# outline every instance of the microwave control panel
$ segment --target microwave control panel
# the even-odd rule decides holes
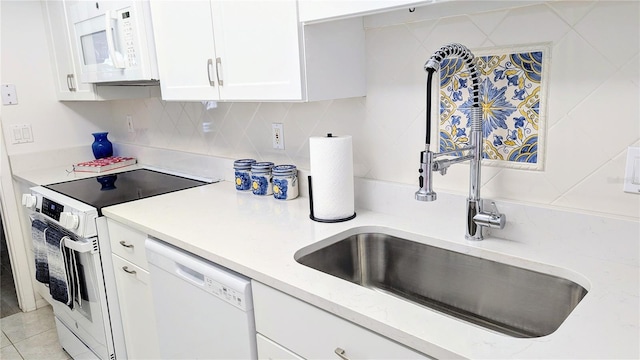
[[[121,28],[123,36],[124,44],[124,54],[126,61],[128,67],[134,67],[137,65],[136,52],[135,48],[131,12],[129,10],[121,12]]]

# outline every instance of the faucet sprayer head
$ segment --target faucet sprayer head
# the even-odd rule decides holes
[[[440,62],[435,60],[433,57],[429,59],[428,59],[424,66],[424,70],[428,72],[429,70],[434,71],[438,70],[440,67]]]

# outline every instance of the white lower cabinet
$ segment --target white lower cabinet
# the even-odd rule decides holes
[[[269,339],[258,333],[256,337],[257,337],[257,344],[258,358],[265,360],[267,359],[272,360],[279,360],[288,359],[300,360],[304,359],[297,355],[280,345],[274,342]]]
[[[380,335],[258,282],[252,281],[256,327],[258,334],[258,358],[263,359],[297,359],[301,358],[312,359],[428,359],[429,357]]]
[[[155,315],[150,284],[150,277],[145,252],[145,246],[146,234],[137,231],[108,218],[108,225],[115,279],[128,359],[159,359],[160,357]]]

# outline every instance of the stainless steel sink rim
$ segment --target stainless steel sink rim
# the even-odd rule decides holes
[[[371,232],[348,231],[342,236],[333,237],[334,241],[318,244],[313,244],[298,251],[295,256],[296,261],[317,270],[364,287],[394,296],[500,333],[515,337],[528,338],[545,336],[555,331],[569,315],[587,293],[586,289],[575,282],[562,277],[474,256],[375,231]]]

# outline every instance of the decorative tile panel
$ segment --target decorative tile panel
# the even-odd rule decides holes
[[[546,44],[519,48],[478,50],[474,51],[480,76],[480,99],[482,111],[482,126],[484,142],[483,164],[506,167],[539,170],[543,168],[543,152],[546,83],[545,79],[549,49]],[[441,151],[457,149],[468,145],[470,138],[472,100],[470,95],[472,87],[469,70],[464,67],[463,60],[456,58],[449,58],[442,61],[440,75],[440,105],[439,142]]]

